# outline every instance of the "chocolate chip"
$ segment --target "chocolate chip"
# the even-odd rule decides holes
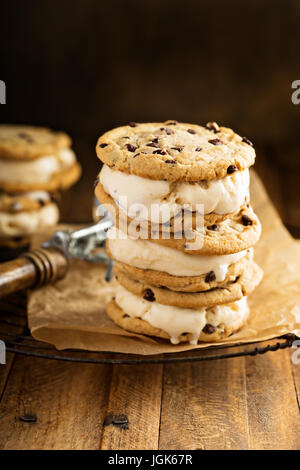
[[[148,288],[145,292],[143,298],[146,300],[151,302],[155,301],[155,297],[153,292],[152,290]]]
[[[153,154],[166,155],[167,155],[167,152],[165,150],[159,149],[157,151],[156,149],[153,153]]]
[[[137,149],[137,147],[132,144],[128,143],[127,145],[126,143],[126,146],[128,150],[128,151],[133,152],[135,152]]]
[[[214,271],[210,271],[206,276],[205,278],[205,282],[208,283],[213,281],[217,279],[216,278]]]
[[[140,152],[136,154],[132,157],[135,158],[142,153]]]
[[[151,140],[151,142],[156,143],[158,143],[159,139],[160,138],[156,137],[155,138]]]
[[[171,147],[172,150],[177,150],[175,151],[181,152],[183,149],[183,147],[178,147],[180,146],[176,147]]]
[[[42,199],[38,199],[38,201],[41,207],[45,206],[45,201]]]
[[[253,224],[252,218],[251,220],[247,215],[243,214],[242,217],[242,223],[244,226],[248,226]]]
[[[243,137],[242,139],[242,143],[243,142],[253,147],[253,144],[247,137]]]
[[[109,413],[105,418],[103,425],[106,426],[112,425],[116,427],[120,428],[124,430],[128,430],[129,428],[129,422],[128,418],[125,414],[121,414],[115,415],[113,413]]]
[[[191,134],[196,134],[196,131],[193,129],[187,129],[187,133],[188,132]]]
[[[131,317],[127,314],[124,314],[123,317],[124,318],[128,318]]]
[[[162,127],[163,128],[160,128],[161,131],[165,131],[167,135],[169,135],[173,134],[173,131],[170,129]]]
[[[168,121],[167,120],[166,125],[176,125],[179,123],[176,121]]]
[[[10,206],[11,210],[12,210],[16,212],[21,210],[23,207],[21,203],[17,201],[12,203],[11,204]]]
[[[106,143],[102,143],[100,144],[99,145],[100,148],[104,148],[109,145]]]
[[[138,124],[135,122],[129,122],[129,126],[132,127],[137,127]]]
[[[217,145],[215,146],[222,145],[223,142],[219,139],[218,138],[214,139],[212,139],[207,141],[213,145]]]
[[[206,128],[209,130],[214,131],[212,132],[216,133],[220,132],[220,128],[218,124],[215,122],[209,122],[206,124]]]
[[[21,415],[19,418],[20,421],[29,423],[33,423],[37,422],[37,416],[35,414],[28,413]]]
[[[201,147],[197,147],[195,150],[196,152],[197,150],[197,152],[202,150],[202,148]]]
[[[214,326],[210,324],[206,324],[202,331],[206,334],[212,334],[216,331],[216,327],[214,327]]]
[[[227,169],[227,174],[231,174],[235,172],[236,170],[237,172],[237,168],[236,165],[229,165]]]
[[[18,136],[19,137],[25,140],[29,143],[33,143],[34,142],[33,138],[29,135],[25,133],[19,133]]]
[[[178,163],[174,160],[170,159],[168,160],[166,160],[165,163],[174,164]]]
[[[217,231],[219,230],[219,226],[216,224],[212,224],[211,226],[207,226],[207,229],[210,230]]]
[[[146,146],[153,147],[157,148],[159,145],[158,143],[154,142],[150,142],[146,144]]]

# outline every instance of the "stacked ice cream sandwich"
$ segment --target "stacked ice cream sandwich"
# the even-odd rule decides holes
[[[260,237],[261,226],[249,203],[249,167],[254,163],[255,153],[252,143],[245,137],[241,137],[228,128],[220,127],[215,123],[208,123],[205,127],[168,121],[164,123],[131,124],[105,133],[98,141],[96,149],[98,157],[104,164],[97,181],[95,193],[99,201],[104,204],[114,217],[116,226],[108,232],[107,251],[110,257],[115,260],[114,272],[119,284],[114,298],[107,307],[108,316],[122,328],[137,333],[169,339],[174,344],[185,341],[195,344],[199,341],[209,342],[222,340],[238,330],[244,325],[249,314],[247,298],[259,283],[263,272],[253,260],[253,247]]]
[[[54,196],[59,190],[68,188],[79,178],[81,170],[74,154],[70,147],[71,143],[70,137],[61,132],[54,132],[49,129],[35,127],[11,125],[0,125],[0,260],[4,261],[15,256],[29,245],[31,235],[45,228],[56,224],[59,217],[59,211]]]

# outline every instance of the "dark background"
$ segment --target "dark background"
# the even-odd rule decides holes
[[[291,103],[291,83],[300,77],[300,0],[216,0],[212,1],[180,0],[14,0],[1,3],[0,51],[1,57],[0,78],[7,83],[7,104],[0,107],[0,122],[36,124],[67,131],[73,138],[75,151],[84,168],[82,180],[64,196],[62,207],[63,218],[74,221],[88,221],[91,216],[92,185],[100,166],[96,158],[94,149],[97,138],[104,131],[131,121],[161,121],[172,119],[202,124],[212,120],[230,127],[254,141],[258,154],[256,166],[285,222],[293,234],[300,236],[300,215],[299,198],[300,172],[299,143],[300,107]]]

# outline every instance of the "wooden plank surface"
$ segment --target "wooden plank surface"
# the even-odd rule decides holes
[[[101,365],[86,365],[18,356],[15,361],[11,375],[0,405],[0,448],[5,449],[99,449],[105,415],[111,375],[111,366]],[[34,423],[21,422],[20,417],[26,413],[35,414],[38,422]]]
[[[128,419],[128,429],[123,429],[122,427],[111,424],[104,427],[101,446],[101,449],[144,449],[153,450],[158,448],[162,386],[162,378],[163,366],[159,365],[143,365],[138,366],[114,366],[107,410],[107,415],[125,415]]]
[[[290,350],[284,350],[273,353],[269,353],[257,358],[251,357],[246,357],[246,378],[250,448],[253,449],[300,449],[300,431],[299,408],[293,380]]]
[[[247,404],[246,398],[244,358],[220,360],[207,362],[166,366],[164,378],[159,449],[180,449],[184,450],[197,449],[248,449]]]

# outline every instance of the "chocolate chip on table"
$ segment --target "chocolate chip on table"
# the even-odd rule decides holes
[[[242,223],[244,226],[248,226],[253,224],[252,218],[251,220],[247,215],[243,214],[242,217]]]
[[[138,124],[135,122],[129,122],[128,126],[129,125],[131,127],[137,127]]]
[[[17,201],[12,203],[11,204],[10,206],[11,210],[12,210],[16,212],[21,210],[23,207],[21,203]]]
[[[214,327],[214,326],[210,324],[206,324],[202,331],[206,334],[212,334],[216,331],[216,327]]]
[[[36,423],[37,421],[37,416],[35,414],[31,413],[28,413],[21,415],[19,418],[20,421],[28,423]]]
[[[213,145],[217,145],[215,146],[222,145],[223,142],[219,139],[218,138],[214,139],[211,139],[207,141]]]
[[[209,226],[207,226],[207,228],[208,230],[217,231],[219,230],[219,226],[217,224],[213,224]]]
[[[191,134],[196,134],[196,131],[193,129],[187,129],[187,133],[188,132]]]
[[[229,165],[227,169],[227,174],[231,174],[235,172],[236,170],[237,172],[237,168],[236,165]]]
[[[243,142],[253,147],[253,143],[246,137],[242,137],[242,142]]]
[[[146,300],[151,302],[155,301],[155,297],[153,292],[152,290],[148,288],[145,292],[143,298]]]
[[[170,160],[166,160],[165,163],[172,164],[176,164],[177,162],[175,160],[169,159]]]
[[[216,133],[220,132],[220,128],[218,124],[215,122],[209,122],[206,124],[206,128],[209,130],[214,131],[212,132]]]
[[[106,143],[102,143],[100,144],[99,145],[100,148],[104,148],[109,145]]]
[[[153,154],[166,155],[167,153],[166,151],[162,149],[157,149],[159,150],[155,150],[153,153]]]
[[[202,148],[200,147],[198,147],[194,150],[198,152],[202,150]]]
[[[137,149],[137,147],[132,144],[128,143],[127,145],[126,143],[126,146],[128,150],[128,151],[133,152],[135,152]]]
[[[217,279],[216,278],[214,271],[210,271],[206,276],[205,278],[205,282],[208,283],[213,281]]]
[[[181,152],[183,149],[182,145],[181,147],[177,146],[178,147],[171,147],[171,150],[175,150],[179,152]]]
[[[107,426],[112,425],[116,427],[118,427],[124,430],[128,430],[129,428],[129,421],[128,417],[124,414],[115,414],[111,413],[107,415],[104,420],[104,426]]]

